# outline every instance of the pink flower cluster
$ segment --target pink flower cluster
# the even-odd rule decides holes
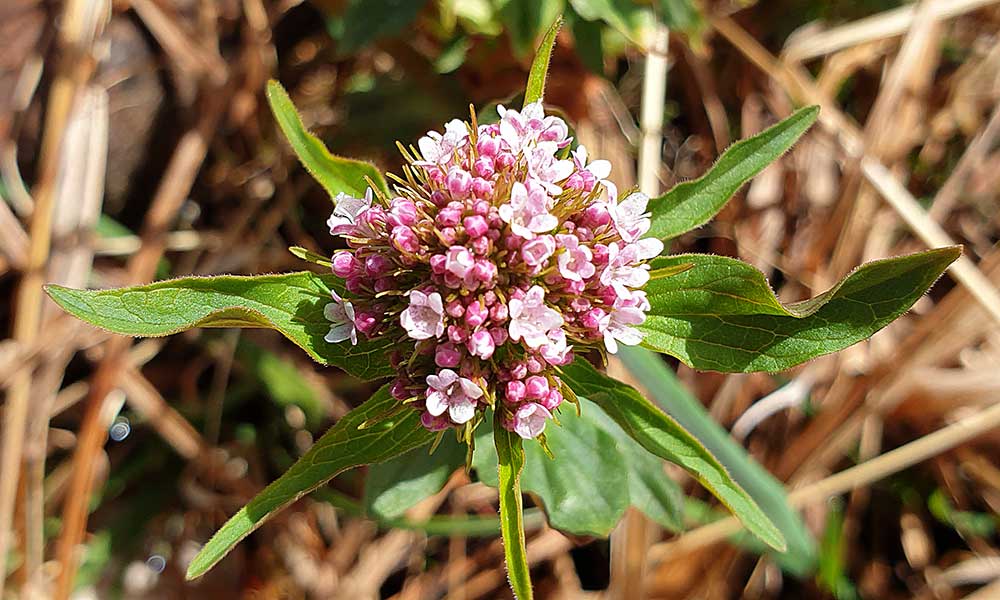
[[[332,326],[326,340],[332,343],[388,336],[407,350],[393,352],[392,361],[398,375],[390,388],[395,398],[422,411],[422,423],[432,431],[462,425],[473,427],[487,405],[500,412],[504,425],[524,438],[536,438],[565,398],[557,367],[573,361],[573,352],[601,347],[614,354],[619,344],[638,345],[642,336],[635,326],[643,322],[649,306],[642,288],[649,279],[648,260],[663,252],[661,241],[642,237],[650,228],[646,196],[633,192],[620,200],[606,160],[589,161],[583,146],[571,152],[567,126],[561,118],[546,115],[538,102],[518,111],[499,107],[500,123],[485,125],[451,120],[443,133],[429,132],[405,155],[409,163],[390,197],[368,191],[363,199],[339,195],[328,223],[332,234],[344,236],[349,248],[332,256],[332,272],[345,280],[346,299],[335,294],[325,313]]]

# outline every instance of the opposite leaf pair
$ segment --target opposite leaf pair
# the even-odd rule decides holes
[[[512,588],[521,599],[531,597],[524,543],[521,478],[526,460],[521,438],[537,437],[561,402],[593,401],[613,423],[577,430],[580,436],[618,437],[617,449],[631,461],[638,448],[684,467],[738,516],[750,532],[775,549],[784,549],[783,535],[700,442],[629,386],[602,374],[580,353],[598,357],[622,344],[639,342],[697,368],[725,371],[778,371],[863,340],[907,310],[960,252],[947,248],[865,265],[819,298],[789,306],[780,305],[760,272],[734,259],[699,255],[662,257],[645,266],[666,240],[709,221],[739,187],[790,148],[816,118],[816,108],[805,108],[767,131],[731,147],[707,174],[648,202],[620,198],[599,160],[588,163],[584,152],[569,160],[567,130],[561,120],[545,116],[538,104],[558,23],[548,33],[529,76],[525,111],[508,111],[499,125],[452,124],[403,153],[411,163],[391,188],[371,165],[331,155],[304,127],[281,86],[271,83],[267,94],[280,125],[302,162],[336,201],[331,230],[346,237],[349,251],[315,261],[331,266],[337,277],[308,272],[254,277],[186,278],[129,289],[89,292],[50,286],[48,292],[67,311],[98,326],[128,335],[166,335],[192,327],[268,327],[278,330],[317,360],[366,379],[396,375],[396,380],[338,422],[296,464],[225,524],[190,565],[188,577],[200,576],[272,514],[348,468],[382,462],[432,442],[436,431],[456,427],[459,439],[468,443],[493,430],[502,533]],[[628,480],[629,500],[669,512],[669,492]],[[554,524],[581,531],[589,527],[562,519],[560,491],[543,491],[529,478],[525,483],[541,496]],[[413,347],[412,355],[388,356],[401,339]],[[544,469],[570,468],[571,456],[560,456]],[[474,465],[490,465],[482,439]]]

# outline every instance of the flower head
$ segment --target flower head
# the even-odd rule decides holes
[[[328,342],[384,337],[399,346],[393,363],[399,373],[391,388],[392,396],[421,410],[421,423],[430,430],[480,423],[476,417],[491,405],[505,427],[523,437],[537,437],[564,400],[557,368],[573,361],[576,353],[640,343],[640,325],[650,307],[642,288],[649,279],[649,260],[664,250],[661,241],[641,237],[649,231],[648,197],[632,193],[619,200],[608,161],[589,159],[582,145],[567,158],[563,151],[570,142],[567,125],[559,118],[545,113],[540,103],[528,104],[521,111],[499,107],[500,123],[474,125],[455,120],[417,140],[418,152],[389,195],[369,189],[362,199],[339,195],[329,223],[332,233],[344,236],[348,247],[334,254],[330,270],[344,281],[350,299],[335,297],[325,312],[331,324]]]

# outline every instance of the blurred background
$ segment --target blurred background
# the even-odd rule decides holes
[[[391,171],[402,164],[395,146],[495,101],[514,100],[523,88],[535,44],[558,13],[567,17],[554,54],[546,102],[569,117],[592,156],[611,160],[619,189],[637,184],[637,150],[645,137],[661,155],[649,173],[660,190],[701,174],[731,142],[760,131],[804,104],[822,104],[821,122],[785,157],[744,188],[712,224],[675,241],[672,249],[738,256],[764,271],[784,302],[816,295],[862,261],[961,242],[967,256],[908,315],[865,343],[781,375],[696,373],[672,363],[671,387],[617,363],[610,367],[639,386],[656,387],[662,403],[689,402],[733,433],[727,465],[740,477],[787,486],[815,545],[814,555],[778,561],[699,527],[711,497],[681,472],[665,468],[693,497],[680,536],[631,511],[609,540],[569,538],[535,520],[527,542],[539,598],[999,598],[1000,429],[971,439],[956,422],[1000,401],[1000,205],[1000,3],[988,0],[855,1],[521,0],[3,0],[0,11],[0,323],[0,385],[5,395],[0,463],[0,553],[7,573],[2,598],[509,598],[495,519],[495,492],[458,471],[440,491],[390,523],[365,519],[361,502],[365,471],[348,472],[271,520],[200,581],[184,583],[185,565],[213,531],[374,387],[317,365],[272,331],[198,330],[154,341],[116,338],[62,315],[40,290],[44,281],[79,287],[111,287],[191,274],[280,272],[307,268],[286,250],[294,244],[328,255],[335,246],[325,227],[331,201],[298,164],[278,133],[262,95],[268,78],[284,83],[308,125],[337,154],[368,159]],[[648,64],[666,65],[666,94],[650,120],[639,119]],[[902,459],[828,484],[830,475],[895,450]],[[752,468],[747,453],[774,476]]]

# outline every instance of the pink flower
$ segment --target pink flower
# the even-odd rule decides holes
[[[551,365],[561,365],[568,364],[572,347],[567,344],[566,332],[561,329],[554,329],[549,331],[548,336],[548,342],[539,348],[542,358]]]
[[[418,290],[412,290],[409,295],[409,305],[400,315],[400,322],[410,338],[420,340],[439,337],[445,332],[443,301],[441,295],[437,292],[426,294]]]
[[[600,183],[604,188],[607,201],[612,202],[616,201],[618,193],[616,185],[608,179],[611,172],[611,163],[606,160],[597,160],[587,163],[588,153],[584,146],[580,145],[572,154],[573,163],[576,168],[578,173],[583,176],[581,181],[588,181],[592,185],[583,187],[587,191],[591,191],[593,182]]]
[[[575,235],[567,234],[559,234],[555,237],[565,252],[560,253],[557,260],[560,274],[567,279],[573,281],[583,281],[595,275],[596,269],[592,262],[593,255],[589,247],[581,245],[579,240]]]
[[[550,235],[543,235],[526,242],[521,248],[521,256],[527,266],[536,267],[543,265],[554,254],[556,247],[555,239]]]
[[[551,412],[541,404],[535,403],[527,403],[520,406],[513,416],[513,431],[518,435],[524,439],[534,439],[544,431],[547,420],[552,417]]]
[[[461,246],[451,246],[445,256],[445,270],[460,280],[464,280],[469,272],[473,267],[475,263],[474,257],[469,250]]]
[[[511,298],[508,303],[508,309],[510,321],[508,328],[510,338],[515,341],[523,339],[530,348],[535,349],[549,342],[548,331],[562,326],[564,321],[560,313],[546,305],[544,301],[544,289],[536,285],[529,289],[523,299]]]
[[[509,202],[499,207],[499,216],[505,222],[509,223],[513,233],[525,239],[533,239],[537,233],[542,233],[550,231],[558,225],[558,219],[548,212],[550,199],[544,188],[530,179],[527,186],[520,182],[515,182],[512,187]]]
[[[474,418],[477,401],[483,394],[482,388],[469,379],[461,377],[451,369],[443,369],[437,374],[431,374],[426,377],[426,381],[429,387],[426,393],[426,404],[427,412],[434,416],[440,416],[447,411],[451,421],[457,424],[462,424]]]
[[[328,343],[338,343],[350,339],[353,345],[357,345],[357,330],[355,326],[355,311],[352,303],[342,298],[333,290],[331,294],[334,301],[324,306],[324,317],[332,323],[329,331],[324,338]]]
[[[483,360],[487,360],[494,354],[495,348],[495,343],[493,338],[487,330],[479,330],[471,335],[466,345],[469,353]]]
[[[359,215],[372,206],[373,194],[372,188],[367,188],[364,198],[354,198],[342,192],[337,195],[334,200],[334,209],[327,222],[331,234],[338,235],[350,233],[354,230]]]

